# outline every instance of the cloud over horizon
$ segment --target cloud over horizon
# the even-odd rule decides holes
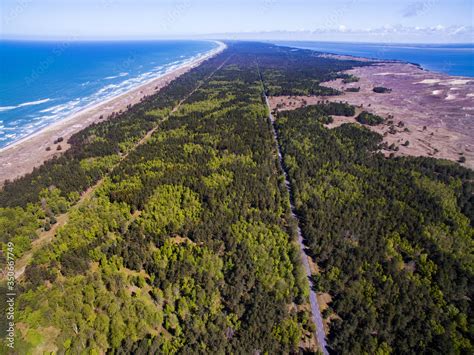
[[[318,28],[311,30],[302,29],[298,30],[254,31],[241,32],[237,33],[224,33],[210,34],[207,36],[214,37],[240,39],[271,39],[294,40],[306,40],[343,41],[399,43],[408,43],[412,42],[421,43],[471,43],[474,36],[474,26],[450,26],[446,27],[441,25],[431,26],[418,26],[388,25],[376,28],[354,29],[342,24],[335,28]]]
[[[393,41],[414,42],[420,41],[437,42],[474,42],[473,25],[473,0],[317,0],[165,0],[161,1],[145,0],[46,0],[42,1],[22,0],[2,0],[2,25],[0,29],[0,36],[4,38],[68,38],[72,37],[98,39],[162,38],[195,37],[219,33],[223,34],[256,33],[296,33],[307,31],[313,39],[336,40],[380,41],[390,37]]]

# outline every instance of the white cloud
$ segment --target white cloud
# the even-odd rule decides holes
[[[456,35],[461,34],[468,32],[469,32],[469,29],[464,26],[461,26],[457,28],[453,28],[451,32],[452,35]]]

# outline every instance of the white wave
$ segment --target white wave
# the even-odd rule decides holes
[[[127,72],[123,72],[115,76],[111,76],[103,78],[106,80],[109,80],[122,77],[129,75],[129,73]]]
[[[23,103],[18,105],[17,107],[22,107],[27,106],[36,105],[44,103],[51,101],[50,97],[45,99],[29,102]]]
[[[50,113],[55,114],[62,111],[70,109],[75,107],[80,103],[80,99],[76,99],[63,104],[58,105],[39,111],[42,113]]]
[[[29,102],[19,104],[15,106],[5,106],[1,107],[0,105],[0,112],[11,110],[27,106],[38,105],[52,100],[50,98],[46,98],[48,99],[45,99]]]
[[[48,108],[40,111],[40,113],[48,113],[54,111],[55,111],[58,106],[55,106]],[[61,106],[60,104],[59,106]]]
[[[88,95],[81,98],[77,98],[66,103],[47,108],[40,111],[43,115],[27,115],[29,123],[26,127],[22,127],[21,120],[7,123],[13,126],[2,128],[0,138],[0,142],[7,141],[13,142],[13,141],[27,136],[51,124],[71,115],[75,114],[96,104],[120,95],[164,75],[181,66],[185,65],[206,55],[214,51],[206,51],[187,58],[181,57],[182,59],[158,66],[154,67],[150,71],[131,76],[129,73],[121,72],[117,77],[123,77],[130,76],[124,80],[120,80],[116,83],[105,85],[94,93]],[[4,131],[15,132],[16,137],[11,137],[5,138]],[[51,99],[46,99],[30,103],[21,104],[24,106],[27,104],[38,104],[49,101]],[[4,147],[3,142],[0,147]],[[139,68],[144,67],[141,64]],[[12,106],[13,109],[18,106]]]
[[[0,112],[6,111],[17,108],[17,106],[5,106],[1,107],[0,105]]]

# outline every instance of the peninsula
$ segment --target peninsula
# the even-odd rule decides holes
[[[9,265],[0,277],[0,294],[14,293],[15,318],[10,330],[16,353],[187,353],[234,354],[321,353],[326,354],[473,353],[473,300],[474,174],[472,167],[472,120],[465,118],[471,114],[471,79],[456,79],[426,72],[407,64],[365,60],[255,42],[228,41],[215,54],[66,122],[2,152],[3,187],[0,191],[0,259]],[[48,145],[55,151],[45,154]]]

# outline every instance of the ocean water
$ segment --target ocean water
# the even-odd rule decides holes
[[[0,149],[10,144],[83,109],[125,92],[147,81],[155,78],[217,47],[217,43],[209,41],[150,41],[116,42],[49,42],[10,41],[2,40],[0,46]]]
[[[441,44],[437,45],[429,44],[382,44],[360,43],[328,42],[286,41],[279,41],[274,43],[287,46],[331,53],[388,60],[399,60],[418,64],[428,70],[444,73],[455,76],[465,76],[474,77],[474,44]]]

